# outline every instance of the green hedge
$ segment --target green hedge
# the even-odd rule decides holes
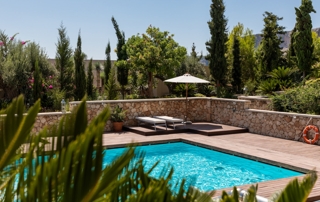
[[[320,114],[320,82],[311,82],[309,84],[291,89],[290,89],[279,95],[275,95],[272,99],[273,109],[277,111],[292,112],[300,113],[315,114]]]

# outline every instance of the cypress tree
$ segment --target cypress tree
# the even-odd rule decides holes
[[[296,55],[294,49],[294,36],[296,32],[296,28],[295,26],[290,35],[290,43],[287,56],[287,63],[289,67],[292,67],[296,60]]]
[[[109,76],[109,78],[105,86],[106,92],[107,100],[116,100],[117,98],[117,82],[115,78],[115,68],[111,68],[110,72],[108,78]]]
[[[92,100],[94,91],[93,83],[94,77],[92,71],[93,68],[91,67],[93,66],[92,63],[92,59],[91,57],[89,64],[87,74],[87,92],[88,98],[89,96]]]
[[[210,7],[210,11],[211,21],[208,22],[209,30],[210,28],[211,39],[206,42],[206,48],[209,54],[207,55],[206,59],[209,60],[209,66],[212,76],[215,80],[218,91],[218,96],[220,96],[220,85],[224,83],[227,70],[227,63],[225,55],[227,50],[226,43],[228,39],[227,28],[226,29],[227,24],[227,20],[224,15],[225,10],[225,6],[223,0],[212,0],[212,3]]]
[[[126,62],[128,58],[128,56],[126,52],[127,51],[123,49],[123,47],[125,44],[125,35],[123,31],[121,32],[117,23],[114,17],[112,17],[111,21],[112,21],[114,28],[116,32],[116,35],[118,39],[117,48],[117,61],[122,61]],[[117,79],[121,86],[121,92],[124,99],[124,95],[125,85],[129,84],[128,83],[128,74],[129,70],[127,65],[121,65],[117,66]],[[120,63],[123,64],[125,63]]]
[[[104,65],[105,82],[106,85],[108,83],[109,75],[111,68],[111,53],[110,55],[111,51],[110,42],[108,42],[108,44],[106,48],[105,55],[106,53],[106,61]]]
[[[312,64],[312,57],[314,49],[312,37],[312,21],[310,15],[311,12],[316,12],[313,7],[312,2],[311,0],[302,0],[302,4],[299,8],[295,8],[296,12],[296,17],[295,32],[293,36],[293,48],[296,55],[297,63],[298,67],[303,73],[303,77],[304,79],[306,75],[310,73]]]
[[[240,54],[240,44],[239,39],[235,36],[234,38],[232,54],[233,56],[233,60],[232,77],[233,78],[232,85],[233,87],[235,92],[239,92],[241,88],[241,71]]]
[[[70,41],[66,34],[66,28],[65,28],[62,23],[60,27],[58,30],[59,35],[58,42],[56,45],[57,50],[56,53],[55,61],[56,68],[59,72],[60,76],[59,75],[60,91],[65,91],[66,95],[66,99],[72,97],[73,93],[74,84],[73,75],[74,70],[73,69],[73,60],[72,56],[73,52],[70,46]]]
[[[42,84],[42,80],[40,71],[38,63],[38,60],[36,60],[35,65],[35,69],[33,75],[34,79],[33,88],[33,96],[34,102],[41,98]]]
[[[280,46],[283,41],[282,40],[278,35],[283,34],[284,34],[284,31],[285,27],[278,25],[278,21],[284,19],[278,17],[272,13],[268,12],[263,13],[264,19],[264,29],[261,31],[263,32],[262,37],[263,37],[261,43],[261,59],[260,63],[261,65],[262,77],[265,78],[267,73],[272,71],[273,69],[277,69],[278,67],[283,65],[282,54],[281,47]]]
[[[81,100],[85,95],[86,91],[86,79],[84,63],[84,59],[85,55],[82,51],[81,46],[82,45],[81,40],[80,32],[79,32],[77,44],[77,48],[76,48],[74,53],[75,69],[75,94],[74,92],[76,101],[77,100]]]

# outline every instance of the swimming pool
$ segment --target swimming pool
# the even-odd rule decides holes
[[[163,168],[169,165],[174,168],[173,183],[178,182],[184,177],[187,181],[187,185],[185,186],[191,185],[203,191],[208,191],[246,184],[254,184],[259,182],[284,178],[303,175],[303,173],[298,172],[267,164],[251,160],[204,148],[181,142],[174,143],[158,144],[137,147],[137,150],[145,151],[145,166],[147,170],[156,162],[160,160],[160,164],[152,171],[151,176],[158,177],[163,170]],[[103,161],[104,165],[109,164],[113,159],[122,154],[125,148],[119,148],[115,149],[108,149]]]

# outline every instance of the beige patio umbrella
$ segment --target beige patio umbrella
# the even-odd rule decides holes
[[[185,122],[187,122],[187,109],[188,89],[188,84],[191,83],[210,83],[209,81],[198,78],[193,76],[188,73],[186,73],[186,74],[166,80],[163,82],[180,83],[185,83],[186,85],[186,109],[185,118]]]

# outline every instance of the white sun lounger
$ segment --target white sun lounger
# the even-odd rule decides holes
[[[172,117],[168,116],[154,116],[154,118],[155,118],[164,120],[168,123],[166,124],[171,123],[173,126],[175,130],[175,123],[181,123],[185,125],[183,126],[186,126],[184,120],[182,119]]]
[[[154,126],[155,132],[156,130],[156,125],[165,125],[167,131],[167,125],[165,120],[155,118],[149,117],[135,117],[136,120],[138,120],[138,125],[140,125],[140,122],[149,123],[149,124],[153,124]]]

